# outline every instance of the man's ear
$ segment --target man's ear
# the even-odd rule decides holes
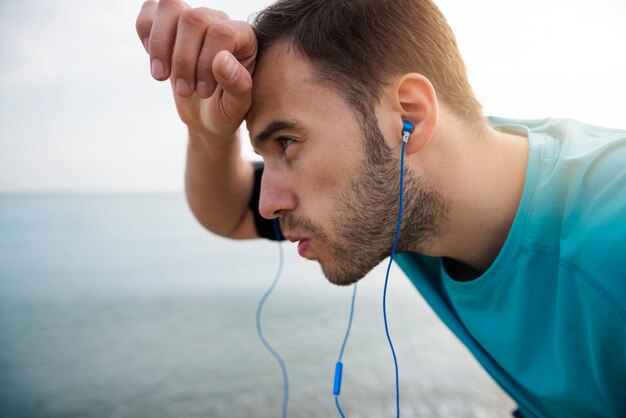
[[[410,154],[418,152],[431,140],[438,122],[438,104],[434,88],[429,80],[421,74],[413,73],[408,73],[398,79],[396,83],[391,86],[389,91],[391,103],[394,109],[399,115],[397,122],[397,138],[401,142],[402,120],[406,120],[413,124],[414,128],[406,147],[406,153]]]

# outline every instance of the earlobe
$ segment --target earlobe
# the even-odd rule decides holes
[[[411,123],[414,127],[413,131],[407,144],[406,150],[407,154],[417,153],[428,144],[432,137],[436,128],[438,119],[438,104],[434,88],[428,79],[421,74],[413,73],[409,73],[400,78],[396,84],[395,105],[401,114],[401,118]]]

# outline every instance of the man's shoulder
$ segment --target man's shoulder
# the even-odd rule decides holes
[[[544,198],[550,196],[554,199],[561,199],[563,215],[573,220],[577,219],[584,222],[574,222],[581,228],[597,223],[606,224],[626,224],[626,131],[595,126],[568,119],[559,119],[550,121],[550,127],[543,132],[548,143],[542,155],[544,160],[552,160],[552,163],[545,162],[545,166],[551,166],[541,179],[541,186],[545,189]],[[553,142],[551,147],[549,141]]]
[[[570,118],[555,118],[523,119],[509,118],[494,116],[488,116],[487,121],[493,128],[517,127],[533,133],[545,133],[553,137],[562,139],[568,137],[593,138],[601,138],[616,139],[626,137],[626,128],[618,129],[591,124]]]
[[[534,140],[541,143],[537,150],[540,162],[529,209],[529,223],[525,240],[526,248],[550,248],[565,264],[578,266],[593,276],[622,277],[626,272],[621,264],[626,254],[623,243],[626,239],[626,131],[595,126],[568,119],[551,119],[535,125],[531,130]]]
[[[626,206],[626,130],[615,129],[591,125],[571,119],[556,118],[525,120],[498,118],[488,118],[491,125],[497,128],[525,129],[529,139],[530,156],[528,177],[532,181],[526,185],[534,190],[531,197],[535,216],[545,211],[552,212],[552,216],[559,215],[565,216],[572,215],[579,216],[588,211],[601,218],[607,214],[614,215],[614,211]]]

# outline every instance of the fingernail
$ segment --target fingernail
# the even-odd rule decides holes
[[[146,51],[147,52],[149,52],[149,47],[148,49],[149,42],[149,38],[144,38],[143,40],[143,44]]]
[[[233,80],[237,77],[238,73],[238,63],[231,57],[227,57],[224,61],[223,65],[222,66],[222,72],[228,79],[229,80]]]
[[[179,95],[185,96],[190,94],[191,90],[189,84],[186,80],[179,78],[178,80],[177,78],[175,85],[176,93]]]
[[[162,78],[166,75],[164,66],[161,60],[157,59],[153,59],[151,65],[151,72],[153,77],[159,79],[157,78]]]
[[[198,81],[196,85],[196,90],[199,96],[205,98],[209,97],[210,91],[208,83],[205,81]]]

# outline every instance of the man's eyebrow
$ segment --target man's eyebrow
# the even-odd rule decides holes
[[[253,138],[253,144],[257,147],[261,146],[264,142],[268,140],[275,132],[286,129],[295,129],[298,125],[295,121],[282,119],[278,119],[270,122],[257,136]]]

